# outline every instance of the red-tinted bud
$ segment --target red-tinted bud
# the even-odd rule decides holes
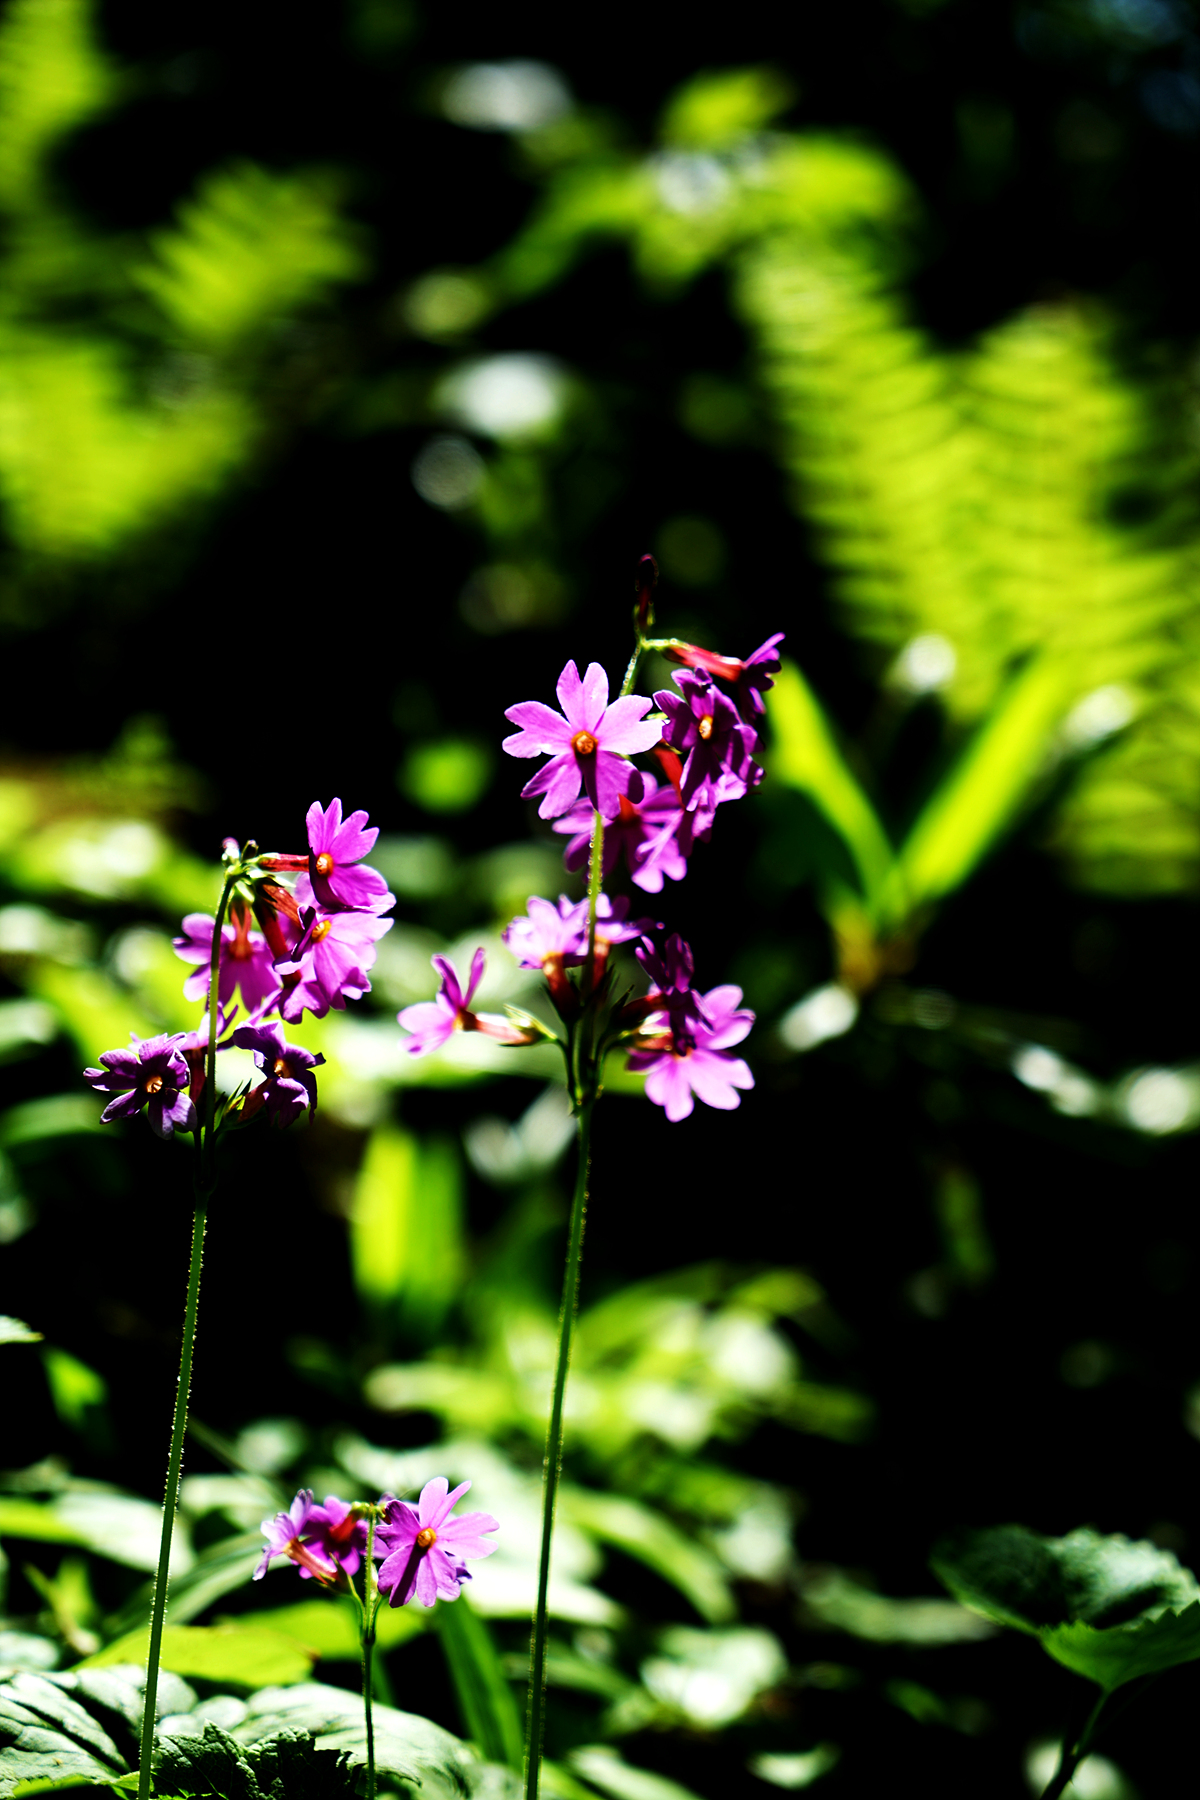
[[[259,866],[266,870],[280,872],[307,872],[309,865],[309,855],[305,854],[276,853],[271,855],[260,857]]]
[[[282,913],[298,925],[301,923],[299,907],[293,895],[287,890],[275,884],[263,883],[262,891],[275,909]]]
[[[727,657],[691,644],[673,644],[665,648],[664,655],[670,660],[694,669],[698,669],[731,682],[736,682],[745,671],[745,664],[739,659]]]
[[[671,784],[681,807],[683,804],[681,790],[682,761],[676,752],[661,741],[654,749],[653,753]]]
[[[255,907],[255,915],[276,961],[286,958],[290,953],[291,947],[288,943],[279,921],[278,913],[263,899],[256,896]],[[298,976],[291,980],[291,985],[295,985]],[[297,924],[299,920],[297,912]]]
[[[646,554],[640,559],[634,581],[637,598],[634,611],[634,629],[639,638],[644,637],[654,624],[653,593],[658,581],[658,567],[652,555]]]

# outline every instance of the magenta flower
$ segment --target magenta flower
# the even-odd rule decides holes
[[[116,1049],[100,1055],[101,1068],[86,1068],[83,1073],[95,1091],[117,1093],[101,1114],[101,1122],[134,1117],[145,1105],[151,1127],[159,1138],[171,1138],[176,1130],[193,1131],[197,1123],[196,1110],[188,1092],[191,1076],[188,1061],[177,1041],[188,1034],[163,1034],[134,1043],[129,1049]]]
[[[530,896],[527,902],[527,914],[513,919],[501,936],[521,967],[543,969],[548,966],[574,966],[580,963],[586,950],[587,922],[587,901],[574,902],[563,894],[556,904],[538,896]]]
[[[456,1600],[463,1580],[470,1578],[463,1561],[490,1555],[497,1546],[482,1534],[499,1530],[498,1522],[487,1513],[473,1513],[457,1519],[450,1516],[456,1501],[473,1485],[468,1480],[449,1493],[446,1477],[436,1477],[424,1486],[416,1508],[400,1500],[391,1501],[376,1532],[376,1544],[382,1547],[384,1559],[379,1570],[378,1584],[394,1608],[415,1599],[428,1608],[438,1599]]]
[[[461,987],[453,964],[444,955],[435,955],[431,960],[433,968],[441,976],[441,985],[433,1001],[410,1005],[397,1015],[399,1025],[413,1034],[406,1047],[411,1054],[422,1055],[441,1047],[456,1030],[474,1028],[474,1017],[468,1008],[483,976],[486,958],[481,946],[474,952],[465,995]]]
[[[715,689],[709,675],[686,670],[672,677],[681,695],[659,690],[654,699],[668,717],[663,736],[669,746],[687,757],[681,780],[682,804],[690,810],[695,805],[709,807],[741,797],[761,779],[762,769],[751,760],[758,738],[753,728],[743,723],[733,703]]]
[[[690,1024],[686,1041],[676,1040],[670,1031],[654,1034],[654,1020],[648,1021],[640,1046],[631,1052],[627,1067],[646,1074],[645,1093],[651,1101],[664,1107],[668,1120],[677,1123],[691,1114],[695,1097],[710,1107],[728,1111],[740,1105],[738,1090],[748,1090],[755,1084],[746,1062],[729,1054],[730,1047],[744,1039],[753,1024],[754,1013],[738,1009],[743,993],[735,986],[725,984],[700,997],[704,1020]]]
[[[606,816],[614,815],[636,772],[625,758],[652,748],[659,738],[659,727],[642,721],[651,704],[645,697],[625,696],[608,705],[608,676],[600,665],[592,662],[581,680],[575,662],[570,660],[561,673],[556,690],[563,714],[536,700],[506,709],[505,717],[522,729],[502,741],[505,752],[521,758],[547,753],[552,758],[522,789],[522,798],[542,794],[539,816],[549,819],[566,813],[578,799],[582,786],[593,806]]]
[[[647,938],[635,951],[635,956],[650,978],[653,990],[638,1004],[648,1013],[662,1013],[667,1016],[676,1049],[682,1049],[691,1041],[694,1028],[708,1023],[702,1000],[693,990],[694,958],[690,947],[679,934],[673,934],[667,939],[661,955]]]
[[[387,911],[395,903],[383,876],[373,869],[358,866],[373,848],[378,837],[378,828],[366,828],[368,813],[356,810],[343,821],[341,800],[335,797],[326,811],[315,801],[307,811],[309,847],[308,874],[317,903],[328,912],[340,910]]]
[[[330,1007],[344,1009],[346,998],[358,999],[371,990],[367,970],[376,962],[376,943],[395,923],[372,912],[344,911],[327,912],[320,906],[307,906],[301,916],[302,935],[285,958],[276,963],[278,975],[299,979],[286,983],[279,1010],[286,1022],[296,1023],[306,1009],[316,1017],[324,1017]]]
[[[222,927],[218,977],[218,1004],[225,1007],[239,988],[248,1012],[254,1013],[264,1008],[279,992],[281,984],[270,948],[263,934],[251,926],[249,912],[236,906],[231,917]],[[181,960],[198,965],[195,972],[186,978],[183,991],[187,1000],[208,1001],[214,918],[196,912],[183,918],[181,935],[173,940],[173,948]]]
[[[285,1555],[299,1566],[302,1579],[316,1578],[326,1584],[336,1584],[357,1571],[367,1542],[367,1525],[361,1508],[346,1505],[334,1496],[327,1496],[324,1506],[315,1505],[311,1489],[298,1492],[289,1510],[262,1522],[261,1530],[269,1542],[252,1577],[261,1580],[275,1555]]]
[[[257,1066],[268,1077],[247,1099],[255,1101],[255,1109],[264,1106],[271,1123],[280,1127],[292,1124],[310,1105],[315,1112],[317,1104],[317,1087],[313,1069],[325,1063],[324,1056],[285,1043],[282,1024],[273,1022],[262,1026],[244,1025],[233,1032],[232,1043],[253,1052]]]
[[[777,648],[784,640],[785,634],[777,631],[745,659],[723,656],[691,644],[673,645],[665,652],[670,659],[695,669],[699,669],[731,683],[740,711],[751,723],[766,710],[761,694],[774,686],[772,675],[778,671],[782,663]]]
[[[686,855],[677,839],[680,823],[685,816],[679,799],[669,783],[660,788],[654,776],[642,775],[643,793],[641,800],[619,795],[617,814],[605,823],[602,868],[606,879],[623,858],[636,885],[648,892],[661,892],[664,878],[679,880],[687,873]],[[573,834],[565,850],[564,863],[569,870],[585,867],[589,861],[594,809],[583,799],[552,826],[556,833]]]

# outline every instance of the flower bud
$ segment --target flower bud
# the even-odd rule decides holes
[[[658,581],[658,569],[653,555],[646,554],[640,559],[634,581],[637,598],[634,610],[634,630],[639,639],[643,637],[654,627],[653,593]]]

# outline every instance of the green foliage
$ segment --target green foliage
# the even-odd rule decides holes
[[[1010,1526],[969,1533],[938,1548],[933,1559],[934,1570],[960,1601],[999,1623],[1036,1635],[1053,1658],[1109,1691],[1135,1679],[1200,1658],[1200,1584],[1171,1554],[1151,1544],[1079,1529],[1060,1539],[1043,1538],[1021,1526]]]
[[[398,1127],[383,1125],[372,1133],[356,1180],[350,1222],[351,1257],[356,1287],[369,1307],[394,1309],[397,1320],[422,1336],[431,1335],[441,1323],[462,1281],[462,1174],[458,1154],[448,1139],[430,1139],[423,1143]]]
[[[438,1603],[434,1613],[436,1625],[468,1735],[487,1760],[518,1770],[522,1769],[524,1736],[522,1720],[488,1627],[463,1594],[453,1603]]]
[[[162,1634],[161,1666],[183,1676],[253,1689],[302,1681],[310,1674],[314,1653],[292,1636],[252,1617],[208,1627],[168,1623]],[[126,1664],[144,1665],[148,1653],[149,1631],[133,1631],[113,1640],[79,1666],[92,1668]]]
[[[203,1736],[167,1740],[155,1756],[155,1782],[161,1792],[182,1796],[219,1794],[223,1800],[331,1800],[354,1795],[356,1785],[346,1753],[317,1749],[310,1732],[286,1731],[260,1745],[244,1748],[211,1721],[205,1725]]]
[[[793,99],[792,85],[780,72],[767,68],[750,68],[744,70],[709,73],[695,77],[674,93],[664,113],[661,131],[664,141],[687,151],[721,150],[768,125]]]
[[[114,93],[114,76],[92,40],[90,0],[15,0],[6,10],[0,41],[0,205],[9,214],[32,211],[43,197],[42,176],[45,154],[61,137],[105,106]]]

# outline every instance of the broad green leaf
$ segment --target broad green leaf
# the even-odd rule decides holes
[[[838,748],[830,724],[797,666],[785,660],[766,702],[772,729],[771,771],[776,777],[807,795],[846,844],[858,876],[863,901],[877,925],[885,922],[882,909],[889,891],[897,904],[894,852],[874,810]]]
[[[85,1784],[125,1774],[127,1765],[115,1743],[89,1711],[49,1676],[20,1670],[0,1682],[0,1796],[11,1795],[21,1781],[62,1778],[71,1774]]]
[[[21,1320],[8,1315],[0,1315],[0,1345],[8,1343],[29,1343],[41,1341],[44,1334],[34,1330]]]
[[[963,1605],[937,1598],[898,1599],[878,1594],[860,1585],[835,1568],[806,1578],[803,1589],[805,1611],[818,1626],[846,1632],[869,1641],[931,1645],[976,1640],[993,1635],[993,1625]]]
[[[317,1748],[308,1731],[287,1731],[258,1746],[243,1746],[210,1721],[201,1735],[172,1737],[160,1741],[155,1757],[155,1785],[160,1793],[176,1796],[220,1796],[222,1800],[342,1800],[355,1794],[355,1776],[345,1755]]]
[[[307,1679],[316,1652],[303,1646],[296,1638],[259,1624],[251,1614],[245,1622],[232,1622],[210,1627],[170,1624],[163,1629],[162,1666],[177,1673],[219,1683],[254,1688],[282,1686]],[[128,1633],[84,1661],[80,1668],[95,1668],[124,1664],[144,1664],[148,1653],[148,1629]]]
[[[291,1605],[246,1615],[246,1622],[274,1631],[301,1644],[324,1661],[358,1661],[360,1657],[359,1631],[355,1615],[348,1601],[328,1597],[301,1601]],[[423,1608],[416,1606],[391,1607],[384,1604],[376,1618],[376,1644],[385,1652],[418,1635],[432,1623],[431,1615]]]
[[[361,1696],[342,1690],[309,1683],[294,1687],[266,1689],[250,1698],[248,1718],[231,1733],[241,1745],[253,1745],[288,1729],[313,1733],[319,1748],[345,1750],[355,1768],[366,1763],[366,1750]],[[386,1706],[374,1706],[373,1711],[378,1772],[418,1784],[424,1800],[460,1795],[478,1764],[468,1747],[428,1719]]]
[[[471,1608],[464,1595],[453,1603],[438,1601],[434,1617],[468,1735],[488,1760],[520,1770],[523,1762],[523,1734],[521,1718],[488,1626]]]
[[[695,1792],[666,1777],[627,1763],[617,1750],[607,1745],[583,1746],[571,1752],[568,1759],[570,1768],[614,1800],[700,1800]]]
[[[0,1495],[0,1538],[21,1538],[33,1541],[80,1544],[86,1541],[77,1528],[58,1517],[49,1504],[31,1498]]]
[[[1077,675],[1065,658],[1045,656],[1033,660],[1009,685],[958,760],[919,814],[899,854],[902,888],[892,895],[915,910],[955,890],[968,878],[1023,805],[1042,770],[1054,735],[1077,692]]]
[[[625,1497],[564,1484],[559,1491],[560,1514],[578,1526],[640,1560],[689,1599],[700,1615],[713,1624],[732,1618],[736,1610],[724,1570],[717,1558],[653,1509]]]
[[[1200,1584],[1171,1554],[1149,1543],[1080,1529],[1061,1539],[1044,1538],[1018,1525],[967,1533],[940,1546],[932,1559],[933,1569],[961,1602],[997,1621],[1038,1636],[1051,1656],[1109,1691],[1134,1678],[1200,1658]]]

